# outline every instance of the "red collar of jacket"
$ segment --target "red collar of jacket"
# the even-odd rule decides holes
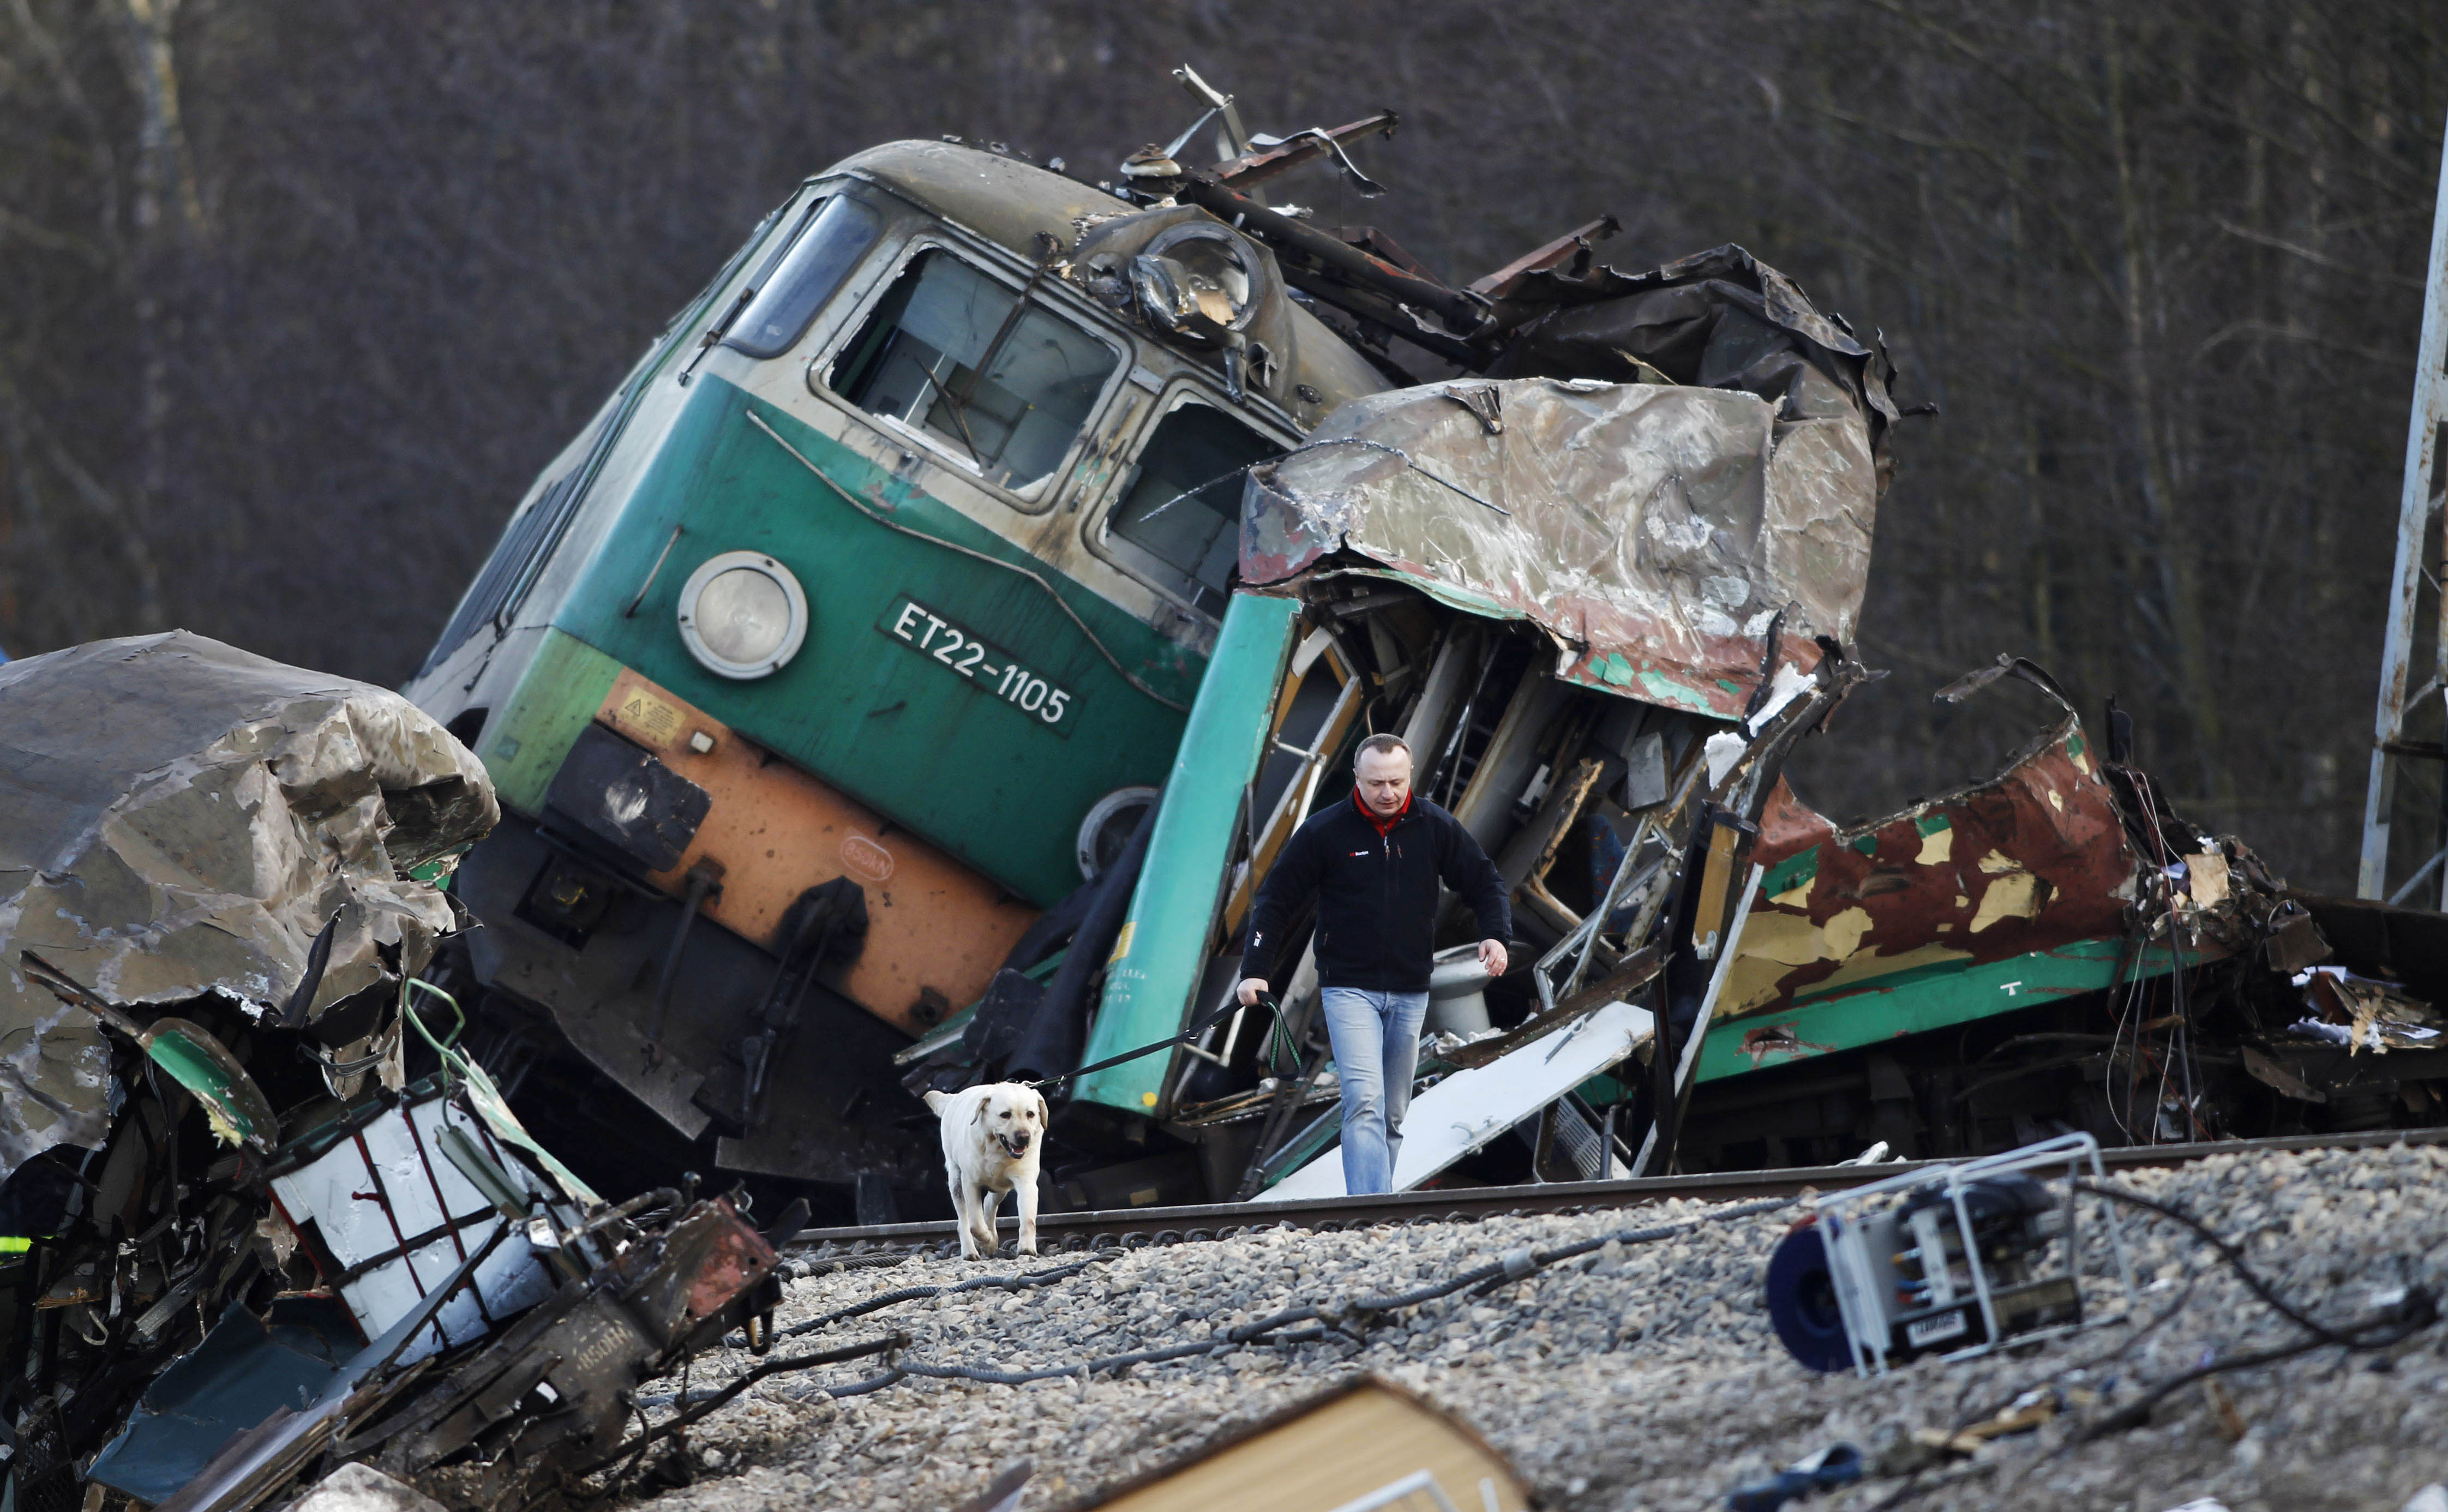
[[[1409,813],[1413,797],[1406,792],[1403,807],[1390,816],[1381,816],[1369,808],[1356,785],[1351,798],[1363,817],[1384,837]]]

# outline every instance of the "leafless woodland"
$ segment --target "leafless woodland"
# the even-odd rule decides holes
[[[1465,279],[1604,210],[1623,220],[1607,258],[1626,269],[1737,240],[1894,348],[1903,401],[1941,407],[1899,435],[1900,477],[1883,507],[1863,651],[1891,672],[1796,772],[1804,794],[1837,814],[1868,813],[1984,772],[2034,718],[2011,695],[1934,708],[1930,689],[2003,650],[2032,655],[2096,708],[2112,693],[2135,715],[2141,757],[2197,818],[2244,834],[2302,884],[2349,883],[2448,72],[2448,7],[2432,0],[1657,0],[1629,5],[1387,3],[832,4],[818,0],[578,0],[548,6],[348,0],[0,0],[0,641],[11,654],[178,624],[287,659],[391,682],[411,670],[528,479],[750,226],[803,175],[876,140],[945,133],[1006,144],[1092,179],[1191,115],[1169,70],[1186,60],[1238,95],[1253,126],[1280,130],[1398,107],[1403,130],[1362,153],[1391,194],[1370,201],[1321,175],[1293,189],[1325,224],[1377,223],[1448,278]]]

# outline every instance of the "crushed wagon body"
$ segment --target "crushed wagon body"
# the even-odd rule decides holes
[[[506,1506],[612,1446],[633,1388],[769,1307],[773,1248],[724,1201],[673,1193],[614,1208],[526,1133],[491,1082],[407,996],[460,917],[434,880],[496,821],[488,775],[457,740],[397,695],[176,632],[77,646],[0,668],[0,845],[10,891],[0,909],[0,1008],[11,1096],[0,1101],[0,1221],[17,1246],[0,1260],[8,1494],[20,1508],[96,1503],[107,1493],[182,1512],[249,1508],[344,1463],[376,1461],[455,1507]]]
[[[1747,1058],[1765,1065],[1863,1029],[1820,1027],[1838,1011],[1824,1005],[1813,1018],[1797,1017],[1797,1003],[1829,1005],[1911,980],[1950,977],[1949,1010],[1977,1015],[1983,986],[2000,1002],[2067,990],[2034,970],[2034,958],[2117,940],[2139,891],[2137,856],[2126,832],[2118,798],[2076,717],[2069,709],[1989,781],[1923,801],[1897,814],[1841,830],[1781,785],[1768,805],[1755,858],[1766,870],[1719,1007],[1726,1035],[1740,1024]]]
[[[455,928],[446,897],[403,874],[470,842],[494,821],[493,797],[480,764],[397,694],[268,661],[184,631],[88,644],[0,666],[0,698],[11,714],[0,745],[0,1071],[16,1094],[0,1101],[0,1165],[8,1172],[50,1147],[97,1148],[122,1094],[100,1024],[27,976],[27,954],[117,1005],[162,1006],[211,993],[313,1037],[335,1059],[362,1060],[375,1034],[361,1000],[423,967],[437,937]]]
[[[2242,840],[2199,829],[2174,811],[2128,750],[2113,709],[2104,745],[2051,677],[2028,660],[2006,657],[1938,693],[1956,700],[2006,676],[2038,690],[2051,706],[2046,722],[1991,778],[1859,824],[1836,825],[1782,784],[1767,803],[1753,857],[1763,870],[1695,1074],[1694,1158],[1712,1164],[1833,1159],[1876,1140],[1908,1154],[1976,1154],[2057,1125],[2129,1143],[2320,1130],[2338,1119],[2433,1122],[2439,1105],[2425,1084],[2448,1069],[2432,1042],[2448,1026],[2430,1006],[2448,985],[2433,915],[2298,892]]]
[[[1999,1099],[1887,1072],[1891,1040],[2022,1013],[2025,988],[2076,1015],[2136,985],[2175,995],[2313,906],[2135,795],[2067,717],[1990,790],[1942,797],[1865,830],[1820,821],[1776,785],[1786,756],[1867,676],[1853,653],[1899,412],[1886,352],[1739,246],[1638,272],[1606,265],[1602,217],[1468,282],[1447,281],[1378,225],[1327,226],[1262,187],[1310,163],[1375,197],[1347,149],[1396,124],[1390,112],[1276,139],[1244,134],[1227,98],[1196,86],[1219,158],[1191,162],[1197,126],[1095,182],[1001,144],[905,141],[858,153],[797,186],[532,486],[411,690],[493,765],[506,817],[459,873],[457,895],[487,920],[440,967],[530,1120],[651,1180],[713,1162],[871,1224],[940,1201],[920,1092],[1041,1078],[1055,1091],[1049,1206],[1216,1200],[1275,1187],[1332,1140],[1331,1081],[1303,923],[1272,967],[1284,1018],[1222,1011],[1256,888],[1369,732],[1406,737],[1421,791],[1452,810],[1496,860],[1514,900],[1520,970],[1440,997],[1429,1075],[1474,1102],[1456,1161],[1477,1179],[1583,1176],[1675,1159],[1676,1107],[1718,1119],[1731,1081],[1784,1111],[1816,1096],[1774,1081],[1805,1070],[1842,1081],[1810,1153],[1849,1155],[1880,1120],[1954,1140],[1944,1104]],[[1601,1016],[1622,1032],[1567,1096],[1495,1062]],[[2251,901],[2171,905],[2166,870],[2214,851]]]

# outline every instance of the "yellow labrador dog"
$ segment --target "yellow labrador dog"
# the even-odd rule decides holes
[[[1016,1193],[1019,1220],[1019,1252],[1037,1254],[1038,1177],[1049,1105],[1040,1092],[1018,1083],[984,1084],[954,1093],[928,1090],[924,1100],[939,1116],[948,1185],[958,1213],[964,1259],[994,1254],[999,1247],[994,1214],[1001,1193]]]

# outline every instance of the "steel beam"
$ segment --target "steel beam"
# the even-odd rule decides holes
[[[2404,742],[2406,718],[2411,710],[2407,688],[2416,630],[2417,595],[2423,577],[2422,554],[2436,505],[2433,480],[2438,459],[2438,437],[2441,424],[2448,423],[2448,382],[2441,372],[2448,359],[2448,143],[2443,143],[2440,183],[2436,201],[2410,422],[2358,879],[2358,896],[2374,900],[2388,896],[2387,872],[2397,767],[2405,756],[2390,748]],[[2448,599],[2440,600],[2434,655],[2438,669],[2424,695],[2448,685]],[[2441,909],[2448,911],[2448,874],[2443,874]]]

